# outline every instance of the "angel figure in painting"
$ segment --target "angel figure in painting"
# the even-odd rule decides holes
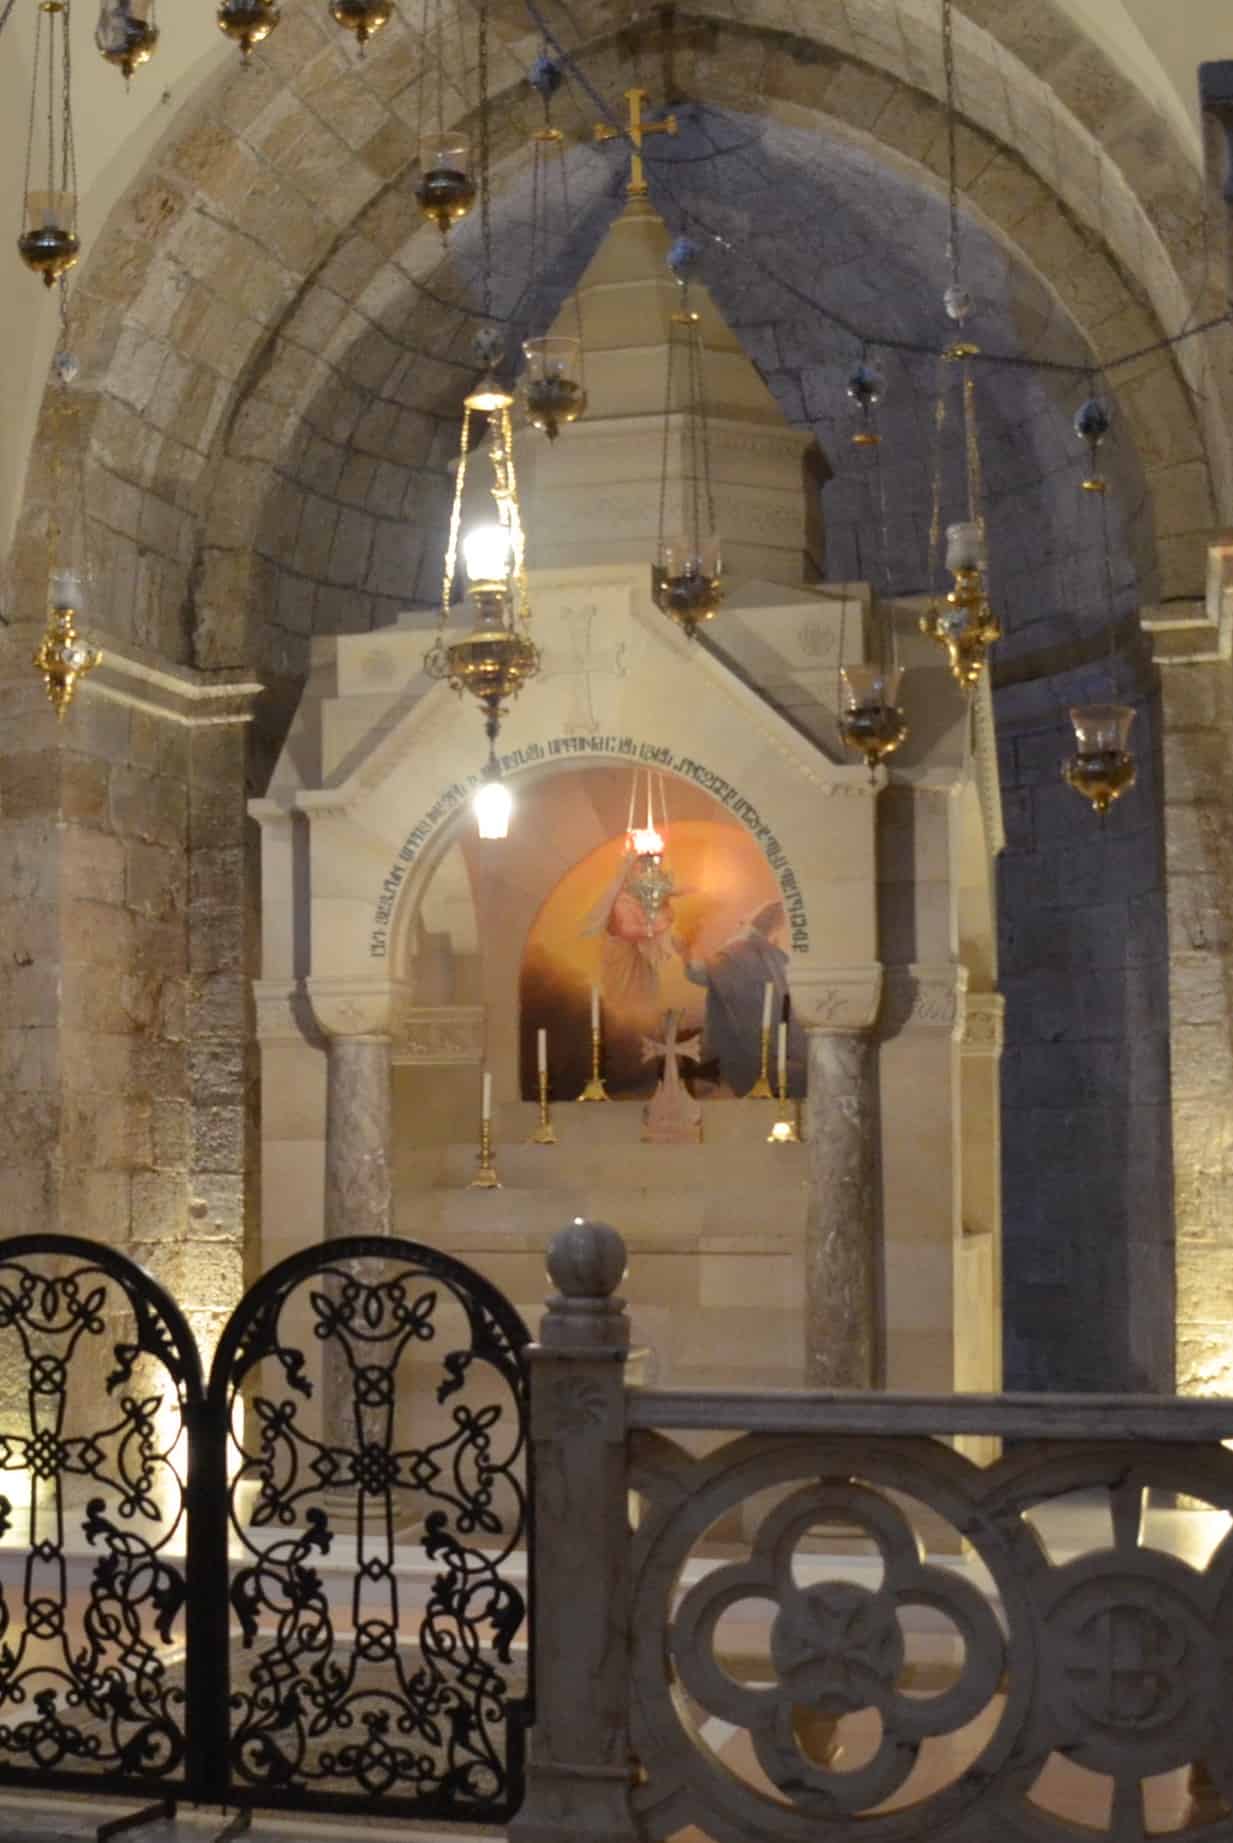
[[[583,924],[583,935],[601,937],[601,982],[606,999],[624,1009],[659,1010],[661,970],[677,949],[672,936],[674,900],[689,892],[677,886],[661,859],[655,860],[652,873],[643,857],[626,858]]]

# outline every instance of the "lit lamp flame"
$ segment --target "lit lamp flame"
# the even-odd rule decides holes
[[[503,840],[508,837],[509,823],[513,809],[513,797],[500,775],[494,758],[491,758],[483,781],[473,797],[472,808],[476,819],[478,835],[482,840]]]
[[[512,548],[509,531],[499,524],[486,524],[472,528],[462,540],[464,565],[469,583],[473,589],[504,589],[508,581],[512,560]]]
[[[635,855],[657,858],[662,856],[665,848],[663,838],[651,823],[644,827],[634,827],[629,834],[630,847]]]

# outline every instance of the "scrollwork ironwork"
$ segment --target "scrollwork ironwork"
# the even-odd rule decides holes
[[[172,1788],[184,1778],[186,1742],[183,1655],[185,1468],[181,1450],[186,1408],[201,1396],[200,1370],[191,1335],[175,1304],[143,1271],[114,1251],[75,1238],[31,1236],[0,1243],[0,1363],[13,1384],[3,1400],[0,1445],[0,1525],[5,1536],[25,1535],[20,1570],[0,1575],[0,1771],[10,1780],[107,1783],[110,1789]]]
[[[505,1299],[463,1264],[409,1242],[351,1239],[294,1257],[260,1281],[238,1311],[220,1347],[210,1396],[227,1404],[239,1452],[230,1490],[232,1530],[249,1557],[232,1584],[232,1603],[249,1661],[233,1667],[230,1763],[237,1790],[265,1805],[360,1804],[406,1815],[498,1822],[520,1803],[528,1673],[513,1651],[527,1612],[522,1594],[509,1578],[509,1559],[525,1535],[526,1329]],[[433,1576],[423,1610],[407,1608],[396,1549],[399,1533],[414,1516]],[[407,1394],[410,1358],[425,1352],[435,1360],[435,1426],[419,1428]],[[457,1344],[447,1342],[460,1319],[465,1334]],[[245,1432],[238,1433],[240,1399],[246,1403]],[[316,1559],[329,1557],[330,1585]]]

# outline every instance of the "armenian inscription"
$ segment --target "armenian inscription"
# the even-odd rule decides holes
[[[754,835],[778,880],[789,927],[792,952],[803,954],[809,952],[809,934],[805,900],[794,869],[770,824],[741,791],[707,765],[664,746],[627,736],[566,734],[520,748],[498,757],[502,774],[510,776],[560,758],[595,756],[653,767],[691,781],[713,797]],[[445,788],[409,833],[383,880],[374,909],[369,952],[373,960],[387,957],[390,924],[402,885],[415,862],[443,825],[467,802],[480,780],[476,773]]]

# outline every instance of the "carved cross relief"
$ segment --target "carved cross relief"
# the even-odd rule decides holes
[[[605,650],[595,648],[595,625],[602,618],[594,605],[564,610],[561,619],[569,640],[566,647],[553,646],[548,663],[541,673],[541,679],[567,677],[572,680],[570,710],[564,725],[564,733],[570,735],[592,735],[600,728],[594,704],[593,681],[600,677],[625,678],[627,674],[625,641]]]

